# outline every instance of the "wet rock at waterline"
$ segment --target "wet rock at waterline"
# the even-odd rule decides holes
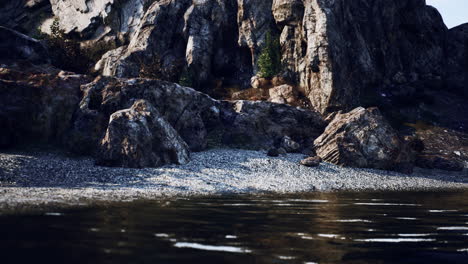
[[[188,146],[173,128],[150,103],[144,100],[140,100],[135,102],[130,109],[121,110],[111,115],[108,128],[105,135],[100,144],[96,164],[117,167],[129,167],[133,168],[152,167],[157,167],[166,164],[184,164],[190,161],[190,152]]]

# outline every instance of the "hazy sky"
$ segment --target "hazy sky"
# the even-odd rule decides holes
[[[468,0],[426,0],[426,4],[436,7],[442,15],[446,24],[450,28],[468,22]]]

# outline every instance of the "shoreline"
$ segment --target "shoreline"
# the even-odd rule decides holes
[[[69,157],[59,152],[30,151],[0,153],[0,192],[0,210],[33,206],[63,205],[72,206],[88,205],[101,202],[125,202],[137,200],[214,195],[226,195],[287,194],[314,192],[355,191],[430,191],[468,189],[468,169],[461,172],[450,172],[415,168],[414,174],[408,175],[395,172],[369,169],[343,168],[325,162],[315,169],[299,165],[299,161],[304,158],[304,154],[289,154],[278,157],[268,157],[264,151],[254,151],[234,149],[212,149],[207,151],[192,154],[192,161],[185,165],[172,165],[156,168],[133,169],[100,167],[94,165],[93,159],[89,157]]]

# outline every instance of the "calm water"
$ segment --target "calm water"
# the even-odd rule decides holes
[[[0,241],[1,263],[122,263],[352,263],[468,263],[468,192],[406,192],[402,193],[342,193],[283,196],[235,197],[221,197],[189,199],[176,199],[161,201],[142,201],[130,203],[106,205],[70,210],[49,210],[40,213],[15,215],[0,215]]]

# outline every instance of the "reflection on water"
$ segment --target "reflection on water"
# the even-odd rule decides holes
[[[26,215],[0,215],[0,247],[2,251],[2,263],[32,263],[44,261],[62,263],[268,263],[468,263],[468,192],[402,192],[396,193],[323,193],[281,196],[255,196],[186,198],[104,205],[83,209],[48,211]]]

